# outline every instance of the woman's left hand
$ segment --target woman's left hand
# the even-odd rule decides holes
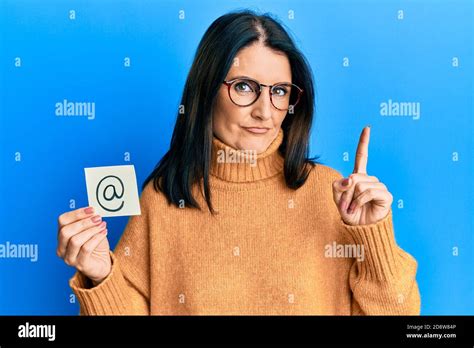
[[[365,127],[362,131],[357,149],[354,169],[352,174],[347,178],[343,178],[333,182],[333,197],[343,221],[349,225],[364,225],[377,223],[388,215],[393,201],[393,197],[384,184],[379,181],[377,177],[367,175],[368,149],[370,138],[370,127]]]

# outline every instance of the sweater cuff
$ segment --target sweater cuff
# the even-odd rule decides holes
[[[98,285],[92,288],[92,281],[78,271],[69,281],[69,284],[78,298],[81,308],[80,315],[112,315],[124,313],[124,309],[125,297],[122,290],[128,286],[122,274],[114,254],[110,250],[110,254],[112,261],[111,273]]]
[[[361,279],[375,280],[382,281],[386,281],[395,277],[399,274],[399,259],[401,250],[396,243],[394,233],[392,217],[392,209],[390,209],[386,217],[374,224],[362,225],[348,225],[341,220],[344,229],[354,244],[363,248],[363,257],[358,259]]]

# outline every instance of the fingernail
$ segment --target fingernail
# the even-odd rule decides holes
[[[354,210],[354,204],[352,203],[349,207],[348,212],[347,210],[348,214],[352,214]]]
[[[104,221],[98,226],[101,227],[105,227],[106,226],[106,222]]]
[[[106,234],[108,230],[107,229],[105,229],[99,232],[102,234]]]
[[[92,222],[97,223],[101,221],[102,220],[101,216],[97,215],[91,218],[91,220]]]
[[[89,207],[87,208],[83,211],[87,214],[92,214],[94,212],[94,208],[93,207]]]
[[[348,186],[349,182],[349,180],[350,179],[346,178],[342,181],[342,185],[344,186]]]

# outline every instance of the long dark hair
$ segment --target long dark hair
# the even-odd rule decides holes
[[[177,206],[184,202],[185,206],[201,209],[192,194],[192,186],[197,183],[201,189],[210,212],[215,213],[211,201],[211,194],[209,184],[209,176],[213,133],[212,128],[212,113],[218,91],[229,70],[238,51],[260,40],[268,47],[287,55],[290,63],[293,83],[301,87],[304,91],[300,101],[291,114],[287,114],[282,124],[284,139],[278,150],[284,158],[284,175],[286,184],[289,188],[297,189],[304,184],[313,165],[319,157],[309,159],[309,135],[312,124],[315,92],[311,70],[304,56],[298,49],[282,25],[269,14],[258,15],[249,9],[226,14],[215,20],[207,30],[200,42],[187,78],[181,101],[181,108],[184,107],[184,114],[178,114],[169,149],[143,184],[142,190],[152,179],[155,190],[165,193],[169,204],[173,203]]]

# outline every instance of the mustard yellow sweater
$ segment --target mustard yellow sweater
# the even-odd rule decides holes
[[[342,177],[339,172],[327,166],[318,164],[314,166],[305,184],[296,191],[286,188],[283,175],[283,159],[277,150],[283,139],[283,131],[278,136],[264,153],[258,155],[256,163],[220,163],[216,159],[219,150],[232,150],[215,137],[213,141],[213,157],[210,181],[213,203],[219,215],[212,217],[198,191],[194,195],[203,209],[180,208],[168,204],[165,195],[154,191],[151,181],[144,189],[140,198],[142,215],[130,217],[122,236],[112,254],[112,271],[102,283],[95,287],[79,271],[68,281],[80,302],[80,315],[115,315],[126,314],[149,315],[418,315],[420,311],[420,296],[416,279],[417,261],[395,242],[391,211],[383,220],[371,225],[349,226],[342,221],[332,197],[332,182]]]

